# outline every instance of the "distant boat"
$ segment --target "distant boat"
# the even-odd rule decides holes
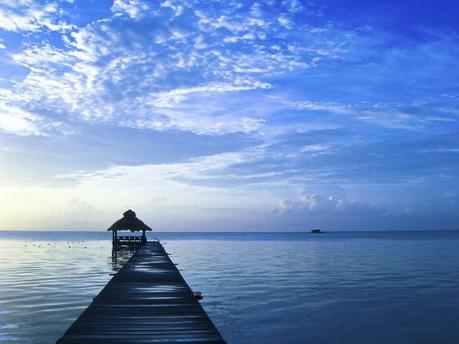
[[[325,232],[321,229],[312,229],[310,232],[310,233],[315,234],[320,234]]]

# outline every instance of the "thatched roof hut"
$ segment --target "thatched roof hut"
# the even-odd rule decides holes
[[[131,232],[140,231],[149,231],[153,230],[142,221],[136,217],[136,213],[130,209],[123,213],[123,218],[118,220],[107,229],[109,231],[115,231],[130,230]]]

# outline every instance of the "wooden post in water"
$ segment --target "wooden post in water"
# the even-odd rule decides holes
[[[112,243],[115,247],[117,244],[117,230],[113,230],[112,233]]]

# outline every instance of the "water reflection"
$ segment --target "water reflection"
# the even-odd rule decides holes
[[[130,259],[135,252],[135,247],[127,246],[128,247],[121,246],[123,247],[117,247],[113,246],[112,251],[112,268],[114,272],[116,272],[123,267],[126,262]]]
[[[66,241],[0,240],[0,343],[53,343],[68,327],[106,283],[111,278],[110,274],[113,270],[111,251],[111,243],[104,241],[88,241],[82,240]]]
[[[459,249],[459,234],[446,232],[437,234],[363,233],[338,234],[330,233],[322,236],[300,235],[253,234],[169,234],[167,250],[192,289],[202,291],[204,296],[202,303],[211,318],[229,343],[306,343],[459,343],[459,335],[455,329],[459,311]],[[110,237],[99,239],[100,233],[60,234],[66,240],[53,240],[58,234],[50,232],[51,239],[44,240],[35,233],[0,239],[0,343],[54,343],[101,290],[111,277],[132,256],[133,250],[112,251]],[[93,236],[98,240],[84,240],[85,234],[89,239]]]

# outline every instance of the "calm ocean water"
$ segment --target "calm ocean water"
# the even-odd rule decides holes
[[[192,288],[203,292],[204,298],[202,305],[229,343],[459,343],[459,232],[347,232],[316,235],[306,234],[280,233],[162,233],[158,234]],[[53,343],[67,328],[105,284],[123,261],[114,262],[111,257],[110,233],[72,232],[0,232],[0,343]]]

